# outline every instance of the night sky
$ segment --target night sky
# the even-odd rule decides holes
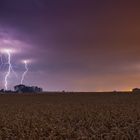
[[[15,49],[17,52],[12,55],[12,63],[14,66],[14,70],[18,73],[18,78],[11,75],[9,79],[9,87],[19,83],[21,74],[24,72],[24,65],[20,62],[24,59],[32,60],[29,66],[29,71],[25,79],[25,84],[30,85],[37,85],[42,87],[46,90],[59,91],[65,90],[72,91],[97,91],[120,90],[128,90],[134,87],[140,87],[140,7],[140,2],[137,0],[131,0],[131,2],[124,0],[123,2],[119,0],[0,0],[0,48],[6,48],[6,47]],[[1,68],[0,87],[3,88],[3,80],[7,66]],[[4,56],[4,60],[6,61],[6,56]]]

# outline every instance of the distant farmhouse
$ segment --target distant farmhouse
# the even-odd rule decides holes
[[[133,90],[132,88],[132,93],[140,93],[140,89],[138,88],[134,88]]]
[[[43,92],[43,89],[36,86],[33,86],[29,87],[31,86],[20,85],[16,85],[14,88],[15,92],[18,93],[39,93]]]

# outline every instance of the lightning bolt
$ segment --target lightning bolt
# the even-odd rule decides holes
[[[8,62],[6,63],[8,66],[8,70],[6,74],[4,79],[5,83],[5,90],[8,90],[8,79],[12,71],[14,73],[16,77],[18,77],[16,73],[13,68],[12,64],[11,63],[11,52],[12,51],[8,50],[3,51],[7,54],[8,58]],[[1,60],[3,63],[2,59]]]
[[[22,75],[21,82],[22,85],[24,80],[24,79],[28,71],[28,64],[26,60],[24,61],[23,62],[25,66],[25,71]]]
[[[1,64],[0,65],[0,69],[3,69],[5,66],[4,59],[3,61],[3,56],[1,54],[0,57]]]
[[[8,56],[8,70],[5,77],[5,90],[8,90],[8,78],[10,74],[12,69],[11,60],[11,55],[9,50],[6,51],[6,52]]]
[[[0,68],[2,68],[3,64],[3,60],[2,55],[0,55],[1,65],[0,63]]]

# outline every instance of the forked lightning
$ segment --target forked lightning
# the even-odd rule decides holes
[[[21,84],[23,84],[24,79],[28,71],[28,62],[29,61],[25,60],[23,62],[25,66],[25,70],[23,74],[22,73]]]

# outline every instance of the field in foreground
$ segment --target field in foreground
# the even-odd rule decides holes
[[[111,139],[112,140],[128,140],[140,140],[140,95],[124,94],[118,93],[114,94],[104,93],[105,94],[97,93],[82,93],[68,94],[66,93],[62,94],[46,93],[48,94],[36,95],[0,95],[0,140],[6,140],[4,139],[11,140],[66,140],[95,140],[102,139],[107,140]]]

